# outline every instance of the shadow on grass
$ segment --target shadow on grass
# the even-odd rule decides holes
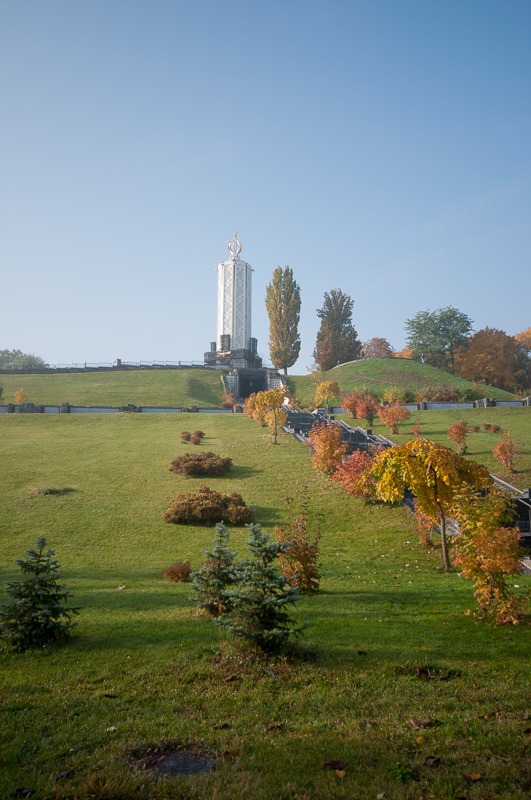
[[[188,395],[198,403],[203,403],[212,407],[219,407],[220,403],[220,395],[205,385],[203,381],[193,378],[188,378]]]
[[[228,473],[222,477],[237,479],[242,479],[253,476],[259,474],[261,474],[265,471],[263,470],[252,467],[237,465],[233,464]]]

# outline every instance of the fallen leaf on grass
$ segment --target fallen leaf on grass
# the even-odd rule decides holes
[[[238,676],[234,674],[231,674],[224,677],[224,682],[229,683],[236,681],[238,678]]]
[[[441,759],[440,757],[432,756],[427,756],[424,761],[424,766],[430,767],[439,766],[441,763]]]
[[[222,730],[229,729],[232,725],[228,722],[224,722],[214,725],[214,729],[217,730]]]
[[[481,780],[481,775],[477,773],[469,772],[471,773],[466,773],[464,776],[467,781],[473,783],[473,782],[477,782]]]
[[[345,779],[347,774],[345,770],[335,770],[336,777],[341,780]]]

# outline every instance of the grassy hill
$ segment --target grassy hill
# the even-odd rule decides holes
[[[3,403],[13,402],[13,393],[21,387],[25,390],[28,401],[42,405],[58,405],[64,401],[74,405],[94,406],[98,405],[123,406],[131,403],[140,406],[184,406],[219,407],[224,390],[220,372],[212,370],[180,369],[176,370],[142,370],[76,373],[0,375],[0,384],[3,388]]]
[[[241,492],[266,530],[287,521],[286,494],[300,498],[306,485],[310,491],[310,511],[321,513],[321,591],[297,604],[296,621],[308,621],[302,660],[263,662],[228,644],[216,623],[197,614],[190,585],[165,583],[161,570],[179,558],[199,567],[213,532],[207,528],[167,525],[161,517],[175,493],[194,489],[202,482],[168,472],[169,460],[192,446],[180,443],[180,430],[197,428],[198,415],[114,415],[67,416],[13,415],[0,417],[3,481],[0,497],[0,580],[19,577],[12,561],[44,534],[57,554],[65,580],[82,610],[74,640],[63,649],[15,655],[0,651],[0,692],[2,715],[0,797],[13,797],[18,787],[33,787],[38,798],[165,800],[176,798],[232,800],[250,795],[257,800],[312,798],[373,800],[379,793],[396,800],[469,796],[472,787],[474,800],[522,800],[526,796],[526,713],[528,632],[524,625],[496,628],[478,624],[464,612],[473,607],[472,586],[457,575],[439,572],[439,551],[420,548],[409,514],[401,508],[367,506],[346,496],[337,484],[311,472],[308,449],[284,434],[276,447],[261,427],[243,415],[204,415],[198,419],[207,436],[201,447],[234,458],[233,475],[208,481],[218,489]],[[168,779],[151,774],[138,757],[167,741],[217,758],[217,770],[204,775]],[[232,547],[246,556],[245,530],[232,530]],[[324,768],[333,759],[346,763],[343,771]],[[66,494],[42,494],[49,487],[72,489]],[[521,593],[531,580],[518,575]]]
[[[339,366],[327,372],[320,373],[319,380],[333,380],[339,384],[343,395],[357,389],[366,388],[381,397],[386,388],[391,386],[399,388],[409,393],[413,402],[419,391],[425,388],[452,388],[460,395],[473,393],[474,397],[480,398],[485,396],[500,399],[511,399],[512,395],[506,391],[493,387],[475,384],[429,365],[407,359],[392,359],[370,359],[353,362]],[[315,392],[315,378],[311,375],[306,376],[290,376],[288,380],[291,389],[304,405],[312,403]]]
[[[152,406],[187,406],[218,407],[224,392],[220,371],[193,369],[177,370],[136,370],[89,373],[66,373],[35,375],[28,374],[0,375],[0,385],[4,387],[3,403],[12,402],[14,391],[23,387],[30,402],[43,405],[57,405],[65,401],[75,405],[102,405],[120,406],[130,404]],[[338,381],[343,394],[364,387],[382,395],[386,388],[396,386],[409,393],[413,401],[418,391],[426,387],[455,389],[459,394],[472,393],[477,397],[492,397],[508,400],[512,395],[500,389],[475,384],[428,365],[405,359],[376,359],[354,362],[338,367],[320,376],[322,380]],[[304,405],[312,403],[315,392],[315,379],[309,376],[289,376],[288,381],[291,388]]]

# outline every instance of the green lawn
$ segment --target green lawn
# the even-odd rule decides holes
[[[408,513],[399,507],[367,506],[346,497],[337,485],[312,473],[307,448],[284,434],[275,447],[264,430],[242,415],[1,416],[2,490],[0,497],[0,579],[17,577],[12,561],[44,534],[56,550],[67,583],[83,608],[74,640],[63,649],[22,655],[0,654],[1,761],[0,798],[11,798],[18,787],[35,788],[34,798],[142,800],[165,798],[282,800],[344,798],[457,798],[523,800],[528,791],[526,754],[529,633],[527,626],[493,628],[475,623],[464,611],[473,607],[471,586],[456,575],[439,572],[439,552],[420,549]],[[265,528],[286,520],[284,496],[310,488],[313,510],[322,513],[322,592],[299,603],[295,616],[309,622],[299,660],[257,661],[225,640],[214,623],[196,613],[190,585],[165,584],[160,572],[174,560],[189,559],[196,568],[213,535],[210,529],[165,524],[161,517],[174,494],[204,483],[168,472],[170,458],[194,446],[180,444],[180,431],[199,427],[207,433],[202,448],[234,458],[233,476],[207,481],[212,487],[241,492]],[[157,778],[141,769],[134,754],[163,742],[173,742],[217,758],[217,770],[201,777]],[[244,554],[245,530],[233,530],[233,547]],[[43,495],[37,491],[49,487],[74,489],[65,495]],[[348,764],[340,774],[323,766],[333,758]],[[431,680],[423,680],[420,665],[431,665]],[[529,579],[517,576],[518,593],[530,585]],[[410,721],[432,720],[419,730]]]
[[[372,427],[373,433],[382,435],[400,444],[413,437],[412,428],[416,420],[420,420],[420,435],[452,448],[457,449],[448,436],[448,427],[458,419],[466,420],[470,426],[480,426],[480,432],[468,434],[466,457],[484,464],[492,472],[515,486],[523,488],[531,487],[531,407],[513,408],[494,407],[496,408],[412,412],[410,420],[402,424],[398,435],[393,435],[376,419]],[[483,431],[483,423],[499,425],[503,431],[510,431],[513,440],[520,446],[521,454],[516,464],[516,471],[512,474],[504,473],[502,465],[492,457],[492,450],[499,437],[496,433]],[[346,415],[339,416],[350,424],[367,428],[366,421],[354,421]]]
[[[13,395],[17,389],[24,388],[28,401],[41,405],[58,405],[66,401],[72,405],[95,406],[101,405],[122,406],[129,404],[152,406],[188,407],[192,405],[203,407],[219,407],[224,390],[221,373],[213,370],[185,369],[132,370],[100,372],[44,374],[0,374],[0,384],[3,388],[3,403],[14,402]]]

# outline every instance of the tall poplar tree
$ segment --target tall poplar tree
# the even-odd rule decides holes
[[[339,364],[358,359],[361,353],[361,343],[358,338],[357,333],[352,323],[353,300],[339,289],[333,289],[330,293],[326,292],[324,296],[323,308],[317,310],[317,315],[322,321],[317,335],[315,349],[313,355],[316,363],[320,370],[326,371]]]
[[[270,355],[273,365],[287,374],[287,368],[294,365],[299,355],[301,344],[298,328],[301,308],[300,287],[294,279],[292,269],[287,265],[283,270],[280,266],[275,269],[271,283],[266,288],[266,306],[269,318],[270,330]]]

